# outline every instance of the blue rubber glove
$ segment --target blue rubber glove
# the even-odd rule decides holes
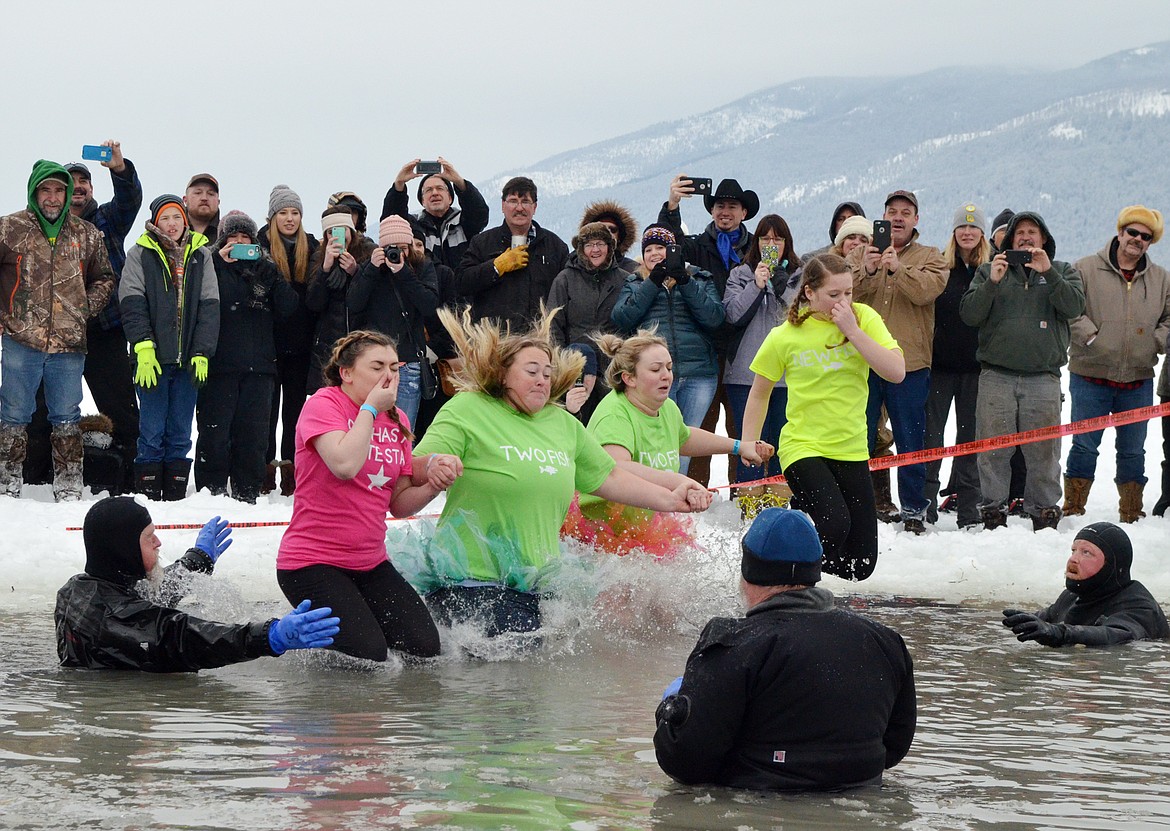
[[[301,602],[296,609],[271,624],[268,631],[269,643],[274,653],[279,655],[288,650],[325,647],[333,644],[333,636],[340,632],[340,618],[329,616],[333,613],[329,606],[311,610],[311,601],[307,599]]]
[[[228,521],[216,516],[208,520],[199,532],[195,543],[195,547],[206,553],[213,563],[217,562],[219,556],[232,544],[231,535],[232,530]]]
[[[683,677],[679,676],[668,685],[664,691],[663,695],[663,699],[667,698],[678,693],[681,687]]]

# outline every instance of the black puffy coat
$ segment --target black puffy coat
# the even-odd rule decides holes
[[[215,360],[210,363],[211,374],[239,373],[276,374],[276,350],[274,340],[274,320],[285,320],[295,312],[299,301],[293,287],[285,281],[272,263],[266,260],[226,262],[217,252],[213,257],[220,296],[220,327]],[[256,308],[256,302],[262,298],[265,308]]]
[[[959,312],[961,300],[971,283],[976,270],[961,261],[951,268],[946,286],[941,294],[936,298],[934,306],[934,333],[932,353],[932,368],[949,373],[977,373],[982,369],[976,355],[978,344],[978,330],[962,321]]]
[[[58,592],[54,614],[58,653],[62,666],[95,669],[119,669],[155,672],[191,672],[273,655],[268,639],[269,621],[261,623],[228,624],[202,620],[170,607],[184,595],[191,572],[212,572],[211,558],[194,547],[168,569],[160,594],[163,606],[141,596],[133,586],[85,574],[74,575]]]
[[[714,619],[708,623],[688,661],[680,690],[659,704],[654,741],[658,763],[669,776],[686,784],[713,784],[769,790],[820,790],[879,783],[883,770],[900,762],[912,743],[916,722],[916,699],[911,657],[898,633],[860,615],[833,608],[833,595],[826,590],[814,587],[781,593],[751,608],[744,619]]]
[[[593,332],[617,332],[617,327],[610,319],[629,273],[615,264],[612,256],[607,266],[594,270],[586,268],[578,254],[573,252],[564,268],[553,281],[548,298],[548,308],[563,307],[552,323],[552,333],[558,345],[563,346],[576,342],[587,342]]]
[[[312,259],[318,248],[320,242],[311,234],[307,234],[310,256],[310,267],[305,282],[287,281],[298,297],[298,305],[292,314],[284,318],[278,317],[275,322],[274,331],[274,342],[278,357],[307,354],[311,351],[316,324],[316,315],[308,309],[305,301],[309,282],[312,272]],[[258,233],[257,240],[264,250],[270,252],[270,243],[266,224]],[[286,255],[291,261],[293,254],[289,242],[285,240]]]
[[[386,265],[375,266],[368,261],[357,274],[351,287],[348,301],[351,312],[363,320],[363,326],[390,336],[397,343],[399,360],[406,362],[420,361],[426,352],[425,320],[434,315],[438,304],[438,278],[433,264],[426,258],[417,273],[407,262],[396,275]]]
[[[557,236],[533,222],[536,232],[528,247],[529,260],[527,267],[501,275],[495,273],[494,260],[511,246],[511,232],[505,223],[487,230],[473,238],[456,272],[458,293],[470,302],[473,320],[491,318],[510,325],[513,331],[525,331],[539,313],[540,305],[547,297],[554,278],[564,268],[569,252],[568,246]]]

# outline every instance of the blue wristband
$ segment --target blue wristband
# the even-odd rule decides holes
[[[733,444],[732,455],[738,455],[740,450],[741,444],[740,440],[736,439]]]
[[[369,412],[374,420],[378,417],[378,413],[377,409],[368,403],[365,403],[360,406],[359,411],[363,410]]]

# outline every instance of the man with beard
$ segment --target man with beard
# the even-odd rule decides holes
[[[218,225],[220,217],[220,201],[218,180],[209,173],[200,173],[194,175],[189,182],[183,199],[191,230],[200,233],[212,240],[218,239]]]
[[[1131,542],[1124,530],[1110,522],[1096,522],[1082,528],[1074,539],[1065,574],[1066,589],[1052,605],[1033,614],[1014,609],[1003,610],[1003,625],[1011,630],[1020,642],[1032,640],[1049,647],[1080,644],[1088,646],[1107,646],[1145,639],[1162,639],[1170,637],[1170,626],[1160,606],[1144,586],[1130,577],[1133,554]]]
[[[870,373],[867,413],[870,455],[875,455],[883,405],[888,415],[898,453],[921,451],[925,443],[925,407],[930,388],[930,371],[934,334],[934,302],[946,286],[948,276],[942,254],[937,248],[918,243],[919,206],[915,193],[899,189],[887,195],[883,218],[890,223],[890,245],[882,251],[872,244],[854,250],[847,259],[854,276],[854,301],[864,303],[878,311],[905,354],[906,375],[902,383],[890,384],[875,373]],[[925,496],[926,468],[922,463],[900,466],[897,471],[898,495],[905,531],[921,535],[930,501]],[[888,488],[888,473],[874,471],[875,489]]]
[[[438,173],[428,174],[415,172],[420,159],[414,159],[402,167],[384,199],[381,220],[393,214],[419,224],[425,232],[425,248],[435,262],[456,270],[472,238],[484,230],[489,219],[489,209],[482,195],[470,181],[463,178],[453,166],[441,157],[437,157],[442,170]],[[409,215],[406,183],[421,176],[417,197],[423,209],[415,216]],[[455,198],[459,199],[460,208],[454,208]]]
[[[23,482],[23,464],[27,449],[27,427],[35,410],[37,389],[42,383],[52,429],[53,488],[56,501],[76,501],[81,499],[84,450],[79,426],[82,380],[87,342],[87,320],[105,308],[114,289],[114,277],[102,235],[94,226],[68,213],[74,180],[62,165],[41,159],[34,166],[28,182],[28,209],[0,218],[0,322],[3,334],[0,356],[0,493],[19,498]]]
[[[528,177],[513,177],[503,185],[501,208],[504,220],[501,225],[484,231],[473,238],[462,258],[456,273],[456,293],[470,301],[472,320],[494,319],[516,331],[526,330],[539,313],[553,281],[567,261],[569,250],[564,241],[534,221],[538,197],[536,184]]]
[[[73,577],[58,591],[55,616],[58,655],[63,666],[97,669],[127,669],[154,672],[190,672],[268,656],[279,656],[288,650],[330,646],[340,629],[329,608],[311,609],[308,599],[282,618],[259,623],[225,624],[200,619],[172,608],[189,590],[192,573],[211,574],[215,563],[232,542],[230,524],[217,516],[209,520],[199,533],[195,544],[180,560],[163,570],[158,562],[159,540],[148,510],[130,497],[109,497],[98,502],[86,515],[83,532],[86,555],[85,573]],[[140,593],[137,583],[148,578],[148,589]]]

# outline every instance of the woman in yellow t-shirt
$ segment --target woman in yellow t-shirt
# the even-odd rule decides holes
[[[899,383],[905,375],[905,362],[901,351],[877,312],[866,305],[852,302],[853,279],[844,259],[827,253],[806,262],[800,291],[790,306],[786,322],[770,331],[750,367],[756,375],[745,408],[743,442],[759,439],[771,389],[782,376],[788,385],[787,422],[781,432],[778,452],[782,468],[799,506],[814,519],[824,550],[823,570],[831,574],[859,581],[873,574],[878,554],[877,527],[872,481],[869,475],[866,412],[870,369],[892,383]]]

